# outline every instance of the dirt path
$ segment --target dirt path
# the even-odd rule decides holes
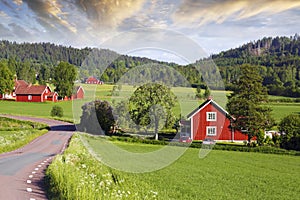
[[[15,200],[21,200],[47,199],[44,190],[44,178],[45,170],[52,160],[54,156],[63,152],[67,145],[70,138],[75,130],[75,126],[69,123],[54,120],[20,116],[9,116],[5,115],[3,116],[21,120],[26,120],[45,123],[51,127],[50,131],[44,135],[34,140],[29,144],[21,148],[11,152],[0,154],[0,200],[4,199]]]

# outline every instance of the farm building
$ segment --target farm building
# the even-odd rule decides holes
[[[88,77],[85,81],[86,84],[103,84],[103,82],[94,77],[90,76],[92,77]]]
[[[214,140],[231,141],[243,141],[248,139],[248,136],[237,130],[233,130],[231,127],[231,122],[233,119],[225,109],[224,109],[213,100],[212,99],[208,99],[197,108],[193,111],[187,116],[187,121],[182,122],[183,126],[181,132],[186,133],[194,140],[203,140],[206,138],[210,138]]]
[[[12,92],[8,94],[0,94],[0,99],[15,99],[16,97],[15,91],[17,87],[22,86],[26,86],[29,84],[25,81],[23,80],[16,80],[15,78],[15,83],[14,88]]]
[[[25,81],[21,83],[23,84],[17,85],[17,86],[15,90],[16,101],[27,102],[43,102],[48,100],[53,101],[57,101],[57,96],[58,96],[56,92],[52,92],[49,86],[43,85],[35,85],[27,84]]]
[[[78,86],[76,87],[75,87],[72,95],[72,99],[83,99],[84,97],[84,91],[82,87],[83,86]]]

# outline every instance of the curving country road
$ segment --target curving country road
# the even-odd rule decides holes
[[[21,120],[26,120],[45,123],[51,127],[51,130],[43,136],[37,138],[27,145],[21,148],[11,152],[0,154],[0,200],[4,199],[15,200],[28,200],[47,199],[44,189],[44,178],[45,170],[54,156],[63,152],[67,145],[70,138],[75,130],[75,126],[69,123],[48,119],[43,119],[31,117],[17,116],[11,116],[3,115],[3,116]]]

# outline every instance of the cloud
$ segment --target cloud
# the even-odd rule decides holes
[[[12,36],[11,31],[2,24],[0,24],[0,37],[5,37],[3,38],[8,37],[12,37],[13,35]]]
[[[103,28],[115,28],[121,24],[124,20],[132,16],[137,12],[141,10],[143,6],[145,0],[113,0],[109,1],[105,0],[77,0],[77,4],[76,4],[78,8],[85,12],[88,18],[92,23],[95,27],[100,26]]]
[[[64,27],[70,31],[74,33],[76,33],[77,29],[76,28],[73,24],[69,23],[67,19],[67,13],[66,13],[62,11],[63,5],[61,4],[56,0],[48,0],[44,1],[36,0],[24,0],[23,2],[27,3],[28,7],[36,14],[39,19],[44,21],[44,22],[54,26],[58,25]]]
[[[32,34],[30,33],[22,27],[17,24],[13,23],[12,23],[8,25],[11,29],[11,32],[19,38],[28,39],[32,39]]]
[[[22,5],[23,1],[21,0],[13,0],[14,3],[19,6]]]
[[[222,23],[226,20],[230,19],[235,20],[239,20],[249,18],[261,14],[271,15],[291,9],[300,7],[300,1],[290,0],[284,0],[286,1],[278,0],[224,0],[210,1],[184,0],[173,15],[172,18],[176,24],[191,24],[200,26],[211,22]]]

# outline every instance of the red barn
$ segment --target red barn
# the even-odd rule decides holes
[[[51,92],[47,95],[47,99],[46,100],[54,102],[57,102],[58,100],[58,93],[56,92]]]
[[[51,90],[50,87],[43,85],[33,85],[29,84],[31,85],[21,85],[17,87],[15,91],[16,97],[16,101],[27,102],[43,102],[47,100],[49,98],[47,97],[52,95],[52,98],[54,94],[51,94]]]
[[[90,76],[92,77],[88,77],[85,82],[87,84],[103,84],[103,82],[94,77]]]
[[[26,81],[22,80],[16,80],[15,78],[15,84],[12,92],[8,94],[9,93],[5,94],[0,94],[0,99],[15,99],[16,97],[16,96],[15,92],[17,87],[22,86],[28,86],[28,83]]]
[[[84,91],[82,87],[83,86],[78,86],[76,87],[75,87],[72,97],[72,99],[83,99],[84,97]]]
[[[187,116],[189,124],[189,127],[184,127],[188,130],[190,130],[190,135],[193,140],[203,140],[206,138],[210,138],[214,140],[231,141],[243,141],[248,139],[248,136],[237,130],[233,130],[231,127],[231,120],[233,119],[226,110],[225,110],[219,105],[214,101],[212,99],[208,99],[203,103],[196,109]]]

